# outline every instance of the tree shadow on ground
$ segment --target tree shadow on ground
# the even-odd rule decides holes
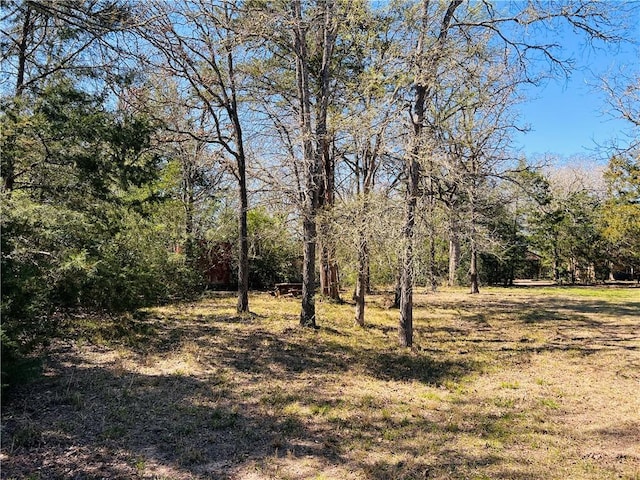
[[[366,479],[411,478],[415,472],[433,470],[434,466],[415,461],[402,464],[397,462],[355,463],[345,456],[350,441],[374,443],[398,426],[393,419],[382,416],[367,418],[357,415],[345,419],[324,417],[311,428],[298,413],[288,411],[287,406],[301,403],[322,412],[357,399],[340,400],[326,396],[315,386],[308,391],[288,392],[273,390],[270,395],[248,402],[234,383],[223,376],[210,375],[205,379],[181,375],[147,375],[119,369],[115,366],[88,367],[85,360],[69,350],[49,361],[47,377],[22,388],[21,397],[28,401],[14,403],[3,415],[2,430],[3,467],[2,478],[49,478],[53,479],[146,478],[151,474],[158,478],[188,479],[199,478],[234,478],[233,472],[250,463],[262,463],[268,472],[270,463],[280,458],[314,458],[322,465],[350,465],[366,473]],[[413,430],[433,431],[439,427],[433,421],[414,419]],[[399,442],[387,438],[388,447]]]
[[[2,449],[8,455],[3,461],[2,478],[25,478],[35,473],[42,478],[138,478],[151,471],[168,478],[233,478],[230,472],[251,462],[265,462],[285,456],[314,457],[323,465],[350,463],[344,454],[353,438],[375,443],[395,424],[388,418],[324,418],[322,413],[358,399],[337,400],[324,393],[322,375],[345,373],[352,369],[382,381],[415,381],[437,384],[471,373],[476,366],[464,361],[438,361],[425,354],[401,350],[379,351],[341,343],[346,335],[334,327],[317,333],[296,327],[277,334],[264,329],[259,322],[228,316],[163,316],[147,313],[110,320],[92,332],[101,339],[98,346],[87,346],[90,352],[113,352],[126,346],[124,361],[112,354],[107,362],[92,363],[93,355],[83,356],[71,343],[59,344],[49,359],[46,376],[16,392],[16,402],[3,412]],[[144,373],[146,360],[152,362],[171,355],[178,357],[182,347],[195,348],[208,370],[192,375],[176,367],[172,373]],[[305,387],[270,387],[247,395],[254,382],[289,384],[301,377],[315,379]],[[310,423],[294,409],[295,404],[319,413],[321,420]],[[378,464],[368,478],[383,478],[399,466]],[[416,422],[416,428],[434,429],[432,422]]]
[[[372,352],[365,362],[368,374],[380,380],[407,381],[415,380],[428,384],[439,385],[448,380],[456,381],[469,374],[480,369],[480,365],[476,362],[461,360],[437,360],[426,354],[418,354],[400,351],[390,352]]]
[[[455,380],[478,369],[480,365],[464,360],[437,360],[424,353],[416,353],[405,349],[381,350],[353,347],[328,339],[320,341],[309,341],[305,333],[282,337],[263,331],[252,331],[245,333],[237,333],[233,340],[232,346],[220,346],[217,355],[223,362],[241,372],[265,375],[275,378],[285,378],[290,375],[303,373],[314,374],[335,373],[346,372],[352,369],[365,372],[372,377],[379,380],[408,381],[414,380],[431,384],[440,384],[447,380]]]
[[[297,416],[279,410],[269,413],[240,397],[233,384],[222,377],[210,377],[206,380],[180,375],[147,375],[110,368],[81,366],[86,361],[68,354],[49,364],[49,376],[22,388],[22,396],[27,401],[14,403],[3,413],[2,432],[2,449],[6,456],[3,460],[2,478],[104,478],[136,478],[144,476],[145,471],[167,471],[167,478],[225,478],[232,467],[252,459],[259,459],[293,451],[300,455],[314,455],[332,462],[341,461],[336,448],[327,447],[318,434],[311,432]],[[318,401],[329,401],[319,396]]]
[[[100,363],[70,347],[56,351],[48,363],[47,376],[15,393],[14,400],[2,413],[3,478],[45,478],[171,478],[177,480],[215,478],[242,478],[237,472],[256,464],[266,473],[262,478],[278,478],[278,462],[316,460],[319,469],[337,465],[371,480],[423,478],[481,478],[490,466],[492,478],[547,478],[532,467],[523,474],[494,450],[471,453],[450,446],[461,437],[506,443],[521,426],[518,418],[495,413],[495,404],[473,411],[473,403],[452,406],[465,416],[452,422],[452,411],[408,413],[401,418],[384,411],[398,405],[378,396],[337,398],[323,389],[338,376],[353,373],[367,382],[420,382],[432,387],[459,380],[482,369],[479,362],[450,353],[455,350],[444,346],[438,356],[387,347],[381,349],[357,345],[336,325],[314,332],[296,327],[274,333],[259,318],[228,315],[161,315],[151,312],[123,319],[106,340],[109,348],[128,346],[136,364]],[[618,349],[631,348],[627,338],[638,338],[631,325],[600,322],[588,317],[599,304],[571,310],[573,302],[564,302],[562,317],[526,323],[526,311],[518,313],[513,303],[501,301],[488,304],[487,318],[478,320],[461,309],[463,322],[455,326],[417,325],[416,330],[423,339],[437,334],[438,347],[449,342],[527,354],[531,350],[576,348],[583,352],[608,342]],[[528,328],[566,328],[568,339],[552,338],[543,342],[510,342],[502,338],[492,316],[515,313],[510,322],[520,322]],[[206,369],[190,376],[188,372],[143,374],[142,361],[180,353],[182,347],[193,347]],[[373,325],[364,332],[384,338],[395,328]],[[363,460],[350,456],[352,449],[367,445],[372,456]],[[526,308],[551,310],[558,307],[557,300],[541,301]],[[598,432],[601,437],[633,434],[627,429]],[[415,445],[415,437],[423,438],[428,455]],[[588,333],[571,332],[576,325]],[[609,333],[600,338],[588,332]]]
[[[640,302],[634,302],[616,303],[594,300],[582,300],[578,301],[561,298],[551,298],[545,299],[541,299],[531,300],[527,305],[526,312],[522,319],[526,323],[532,323],[570,319],[592,324],[599,324],[601,322],[592,318],[597,315],[604,315],[616,318],[627,316],[640,316]]]
[[[493,296],[481,299],[480,306],[473,303],[466,304],[441,298],[434,301],[434,307],[457,312],[454,324],[442,325],[440,321],[430,326],[428,313],[415,329],[428,344],[440,344],[440,351],[449,351],[447,345],[475,344],[474,349],[531,352],[562,350],[578,351],[587,356],[603,349],[626,351],[640,351],[640,333],[634,320],[640,317],[640,302],[630,302],[618,303],[584,298],[572,299],[553,296],[532,298],[523,303],[521,299],[502,298]],[[520,338],[509,339],[503,336],[503,328],[513,328],[521,333]],[[476,311],[482,307],[481,315]]]
[[[325,337],[321,340],[315,338],[319,333],[300,328],[289,328],[280,333],[273,333],[259,326],[260,316],[246,318],[224,315],[195,315],[186,319],[179,316],[159,316],[151,312],[140,312],[133,316],[124,316],[100,323],[89,336],[93,338],[97,337],[109,347],[124,346],[141,355],[152,356],[180,350],[183,345],[197,345],[214,363],[232,368],[242,373],[282,378],[292,374],[309,373],[345,372],[354,368],[363,371],[377,379],[402,381],[415,380],[427,383],[441,383],[448,379],[456,379],[475,370],[480,367],[465,360],[443,360],[431,358],[427,354],[412,352],[405,349],[381,350],[349,345],[342,341],[348,336],[337,328],[321,327]],[[234,328],[232,335],[227,329],[228,325],[248,326],[252,324],[251,328]],[[369,327],[383,331],[385,327]]]

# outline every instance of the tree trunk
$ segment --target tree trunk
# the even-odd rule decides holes
[[[239,257],[238,280],[238,294],[237,313],[244,313],[249,311],[248,291],[249,287],[249,272],[248,249],[248,227],[247,222],[248,202],[246,182],[246,169],[244,155],[242,161],[238,160],[239,174],[239,192],[241,208],[239,218],[239,229],[240,233],[239,240]]]
[[[400,345],[404,347],[411,347],[413,338],[413,323],[412,312],[413,298],[412,294],[413,284],[413,254],[411,240],[405,248],[400,288],[400,319],[398,332]]]
[[[402,264],[402,260],[401,260],[398,268],[394,290],[394,299],[392,304],[390,308],[399,309],[400,307],[401,290],[402,280],[402,270],[403,272]]]
[[[479,293],[479,285],[478,274],[477,257],[476,232],[475,198],[474,194],[472,192],[470,196],[471,214],[470,248],[471,251],[470,266],[469,274],[470,272],[470,293],[475,294]]]
[[[420,169],[418,158],[421,152],[421,147],[427,88],[422,82],[416,80],[414,85],[415,101],[411,115],[413,130],[411,140],[412,144],[405,160],[404,172],[406,185],[405,198],[405,215],[402,233],[402,250],[399,289],[399,301],[400,317],[398,331],[400,345],[404,347],[411,347],[413,338],[413,319],[412,315],[413,301],[413,271],[414,265],[413,250],[415,215],[419,185]],[[416,67],[416,79],[420,74],[420,69],[423,58],[428,15],[428,0],[423,0],[422,25],[416,49],[418,61]]]
[[[355,320],[358,325],[363,326],[365,325],[365,297],[367,285],[368,250],[367,242],[365,233],[361,231],[358,253],[358,269],[356,283],[355,296],[356,305]]]
[[[450,1],[443,19],[436,44],[427,64],[425,60],[425,40],[429,27],[429,0],[422,0],[422,16],[419,36],[415,51],[417,60],[414,84],[415,99],[411,119],[413,128],[411,149],[405,161],[406,186],[406,203],[404,227],[402,234],[403,249],[400,285],[400,309],[399,338],[401,346],[411,347],[413,336],[413,321],[412,317],[414,269],[413,247],[415,219],[415,213],[419,188],[420,169],[419,158],[422,152],[422,139],[427,98],[429,91],[428,83],[420,78],[427,72],[434,72],[439,62],[442,51],[455,11],[463,0],[454,0]]]
[[[355,320],[358,325],[365,326],[365,296],[368,292],[369,284],[369,253],[366,221],[369,205],[369,195],[372,181],[372,177],[368,174],[365,178],[363,189],[363,196],[362,211],[360,217],[360,226],[358,246],[358,261],[356,287],[354,297],[356,304],[356,313]],[[373,170],[368,170],[371,175]]]
[[[230,47],[227,51],[227,65],[229,77],[229,96],[227,97],[226,108],[229,117],[232,122],[236,147],[235,157],[237,169],[238,191],[240,206],[238,221],[239,227],[238,291],[237,312],[241,314],[249,312],[249,302],[248,298],[249,282],[248,226],[247,224],[248,202],[246,175],[246,157],[244,149],[244,141],[238,106],[235,78],[234,58]]]
[[[333,259],[330,263],[330,298],[339,302],[342,302],[340,295],[340,289],[339,272],[338,265],[335,259],[335,253],[332,257]]]
[[[303,255],[303,271],[302,294],[302,300],[300,320],[300,324],[305,327],[316,327],[315,308],[315,280],[316,232],[316,222],[312,215],[306,215],[303,224],[303,238],[304,242]],[[307,208],[311,208],[310,204]]]
[[[341,301],[339,290],[339,272],[337,263],[335,260],[335,250],[325,242],[320,243],[320,283],[322,294],[336,301]]]
[[[365,276],[364,280],[365,284],[365,293],[368,295],[372,294],[371,281],[370,256],[369,258],[368,244],[367,247],[366,256],[365,263],[366,261],[365,272]]]
[[[471,251],[470,274],[470,293],[475,294],[479,293],[479,285],[477,263],[477,252],[475,246],[475,242],[472,238],[471,245]]]
[[[608,271],[609,269],[608,276],[608,280],[611,281],[615,281],[614,270],[614,265],[612,261],[609,261],[608,264]]]
[[[307,29],[302,18],[302,5],[300,0],[293,0],[292,4],[295,24],[293,29],[294,43],[294,49],[296,56],[296,80],[298,99],[300,103],[299,120],[302,137],[305,189],[302,209],[303,213],[303,279],[300,324],[305,327],[316,327],[315,302],[315,283],[316,237],[317,233],[316,224],[319,185],[318,178],[319,163],[322,153],[317,154],[314,150],[313,143],[313,131],[311,121],[311,93],[309,79],[309,62],[306,37]]]
[[[456,221],[452,212],[449,229],[449,256],[448,279],[448,285],[451,287],[457,285],[456,273],[460,262],[460,240]]]
[[[319,271],[320,291],[322,295],[329,296],[329,270],[328,251],[324,245],[324,241],[319,241],[318,249],[320,253],[319,254]]]
[[[413,242],[414,238],[415,214],[419,183],[419,164],[413,155],[407,164],[408,169],[406,199],[405,224],[403,230],[403,235],[404,249],[402,259],[402,264],[400,282],[400,319],[398,332],[400,345],[404,347],[412,347],[413,327],[412,308],[413,304],[414,248]]]

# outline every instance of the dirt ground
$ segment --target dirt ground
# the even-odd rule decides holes
[[[213,294],[199,302],[148,309],[119,318],[76,318],[70,324],[66,339],[53,342],[39,379],[13,389],[2,408],[1,479],[381,479],[640,479],[640,288],[487,288],[473,297],[458,289],[417,295],[415,306],[415,349],[397,348],[397,311],[386,309],[386,295],[369,297],[366,328],[355,327],[353,305],[318,301],[318,331],[298,327],[299,300],[257,294],[250,296],[252,315],[237,317],[232,295]]]

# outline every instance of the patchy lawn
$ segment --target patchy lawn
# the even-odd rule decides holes
[[[200,302],[148,309],[122,319],[76,319],[68,340],[53,345],[42,378],[15,390],[2,409],[2,479],[15,479],[429,479],[640,479],[640,288],[543,288],[487,289],[475,297],[454,289],[431,295],[417,295],[414,316],[416,348],[412,351],[397,348],[397,311],[384,309],[384,296],[369,297],[366,329],[353,326],[353,306],[318,301],[319,331],[298,328],[299,301],[260,294],[251,295],[252,316],[235,316],[235,297],[215,293]]]

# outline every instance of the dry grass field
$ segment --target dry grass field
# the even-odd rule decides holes
[[[215,293],[199,302],[147,309],[122,318],[76,319],[67,340],[53,343],[41,377],[13,391],[2,409],[2,479],[10,479],[414,479],[640,479],[640,288],[487,288],[474,297],[456,289],[416,297],[414,350],[397,348],[397,311],[386,309],[384,295],[369,297],[366,329],[353,326],[353,306],[318,300],[318,331],[298,328],[299,301],[258,294],[251,295],[252,316],[237,317],[234,297]]]

